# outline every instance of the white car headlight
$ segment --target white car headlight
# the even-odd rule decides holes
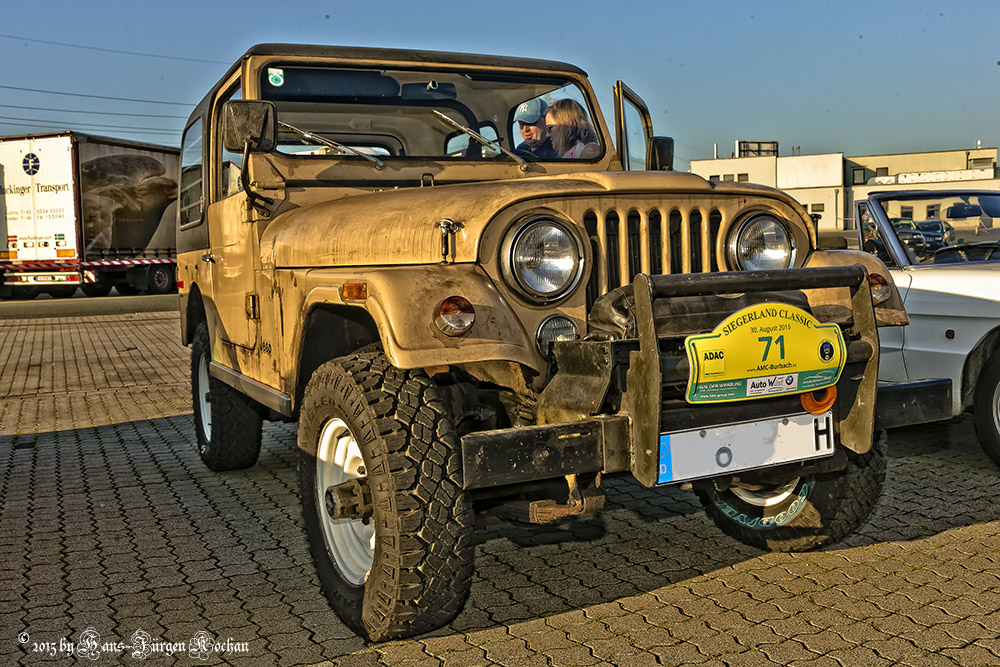
[[[538,217],[527,221],[510,232],[503,246],[502,266],[505,278],[512,288],[528,299],[540,303],[547,303],[562,297],[576,285],[582,272],[583,254],[578,240],[565,223],[549,217]]]
[[[734,228],[729,238],[728,249],[730,263],[735,269],[752,271],[789,268],[794,264],[795,250],[793,237],[784,223],[775,217],[766,214],[753,216]]]

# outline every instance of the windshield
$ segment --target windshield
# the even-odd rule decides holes
[[[276,104],[278,121],[303,131],[296,132],[279,124],[278,150],[287,154],[334,156],[357,161],[361,158],[303,136],[305,132],[380,159],[411,158],[458,160],[491,159],[515,161],[513,157],[499,150],[500,145],[524,160],[594,160],[604,155],[605,148],[593,121],[593,110],[583,90],[565,78],[505,74],[428,71],[358,69],[272,64],[261,70],[261,97]],[[471,130],[496,145],[477,140],[460,128]],[[447,115],[454,123],[442,123],[434,111]]]
[[[914,264],[937,264],[963,262],[1000,260],[1000,193],[942,191],[941,193],[922,193],[918,195],[893,197],[877,196],[877,201],[908,256],[905,263]],[[883,239],[871,221],[862,219],[866,249],[872,252]]]

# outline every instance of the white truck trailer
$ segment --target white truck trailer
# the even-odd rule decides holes
[[[0,297],[25,299],[46,292],[56,297],[71,296],[79,286],[89,296],[106,296],[114,286],[122,294],[171,292],[175,287],[177,173],[179,169],[179,150],[174,148],[65,131],[56,133],[0,137]]]

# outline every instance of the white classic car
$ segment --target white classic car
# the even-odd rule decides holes
[[[854,203],[860,247],[878,256],[887,265],[903,299],[911,323],[904,327],[881,328],[879,380],[894,382],[928,378],[952,378],[953,416],[972,407],[977,435],[985,452],[1000,466],[1000,191],[943,190],[939,191],[876,192]],[[900,236],[897,220],[910,219],[921,229],[925,221],[943,222],[954,230],[951,238],[932,251],[918,256],[916,249],[925,247]]]

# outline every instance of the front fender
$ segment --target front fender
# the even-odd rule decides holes
[[[384,352],[394,367],[409,369],[497,360],[512,361],[541,372],[544,361],[512,309],[483,270],[476,264],[440,264],[352,271],[317,269],[306,273],[306,295],[301,311],[304,315],[319,304],[341,304],[364,308],[376,323]],[[472,303],[476,316],[475,323],[465,335],[454,337],[443,334],[434,323],[441,301],[452,296],[462,296]],[[343,299],[340,288],[347,282],[364,282],[367,286],[367,298],[362,300]]]
[[[906,326],[909,321],[899,292],[886,265],[874,255],[856,250],[839,250],[825,251],[819,250],[811,253],[806,262],[806,268],[858,265],[865,266],[869,275],[876,274],[880,275],[888,281],[890,288],[890,297],[874,307],[877,326]],[[807,296],[812,307],[850,308],[850,300],[844,289],[811,290]]]

